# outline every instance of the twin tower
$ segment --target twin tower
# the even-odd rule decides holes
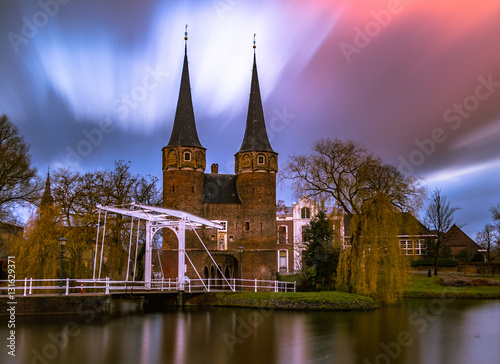
[[[277,153],[272,149],[267,135],[258,79],[254,42],[254,57],[248,109],[245,131],[241,147],[235,155],[235,174],[218,174],[218,165],[212,164],[211,173],[205,173],[206,165],[206,150],[200,142],[197,132],[190,86],[187,52],[187,32],[185,38],[185,53],[179,94],[172,132],[168,143],[162,150],[163,188],[163,207],[181,210],[212,220],[217,220],[226,228],[219,230],[202,230],[201,237],[215,259],[215,263],[204,250],[196,235],[186,233],[186,251],[199,273],[203,272],[204,278],[220,278],[220,270],[227,277],[239,278],[240,268],[243,278],[255,278],[266,279],[273,278],[277,269],[276,222],[276,191]],[[165,277],[175,277],[177,270],[177,240],[165,233],[162,254],[163,273]],[[198,278],[190,265],[187,269],[187,277]]]

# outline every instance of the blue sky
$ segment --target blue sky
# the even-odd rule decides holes
[[[169,140],[177,99],[184,47],[184,25],[189,24],[189,64],[194,108],[200,141],[207,149],[207,166],[217,162],[222,173],[234,173],[234,158],[243,138],[251,75],[253,33],[257,34],[257,58],[263,103],[270,141],[282,164],[292,153],[306,153],[314,140],[325,137],[357,140],[405,172],[421,176],[430,190],[439,186],[454,204],[463,208],[456,216],[471,237],[491,218],[487,208],[500,201],[500,50],[496,45],[500,27],[500,4],[495,1],[454,1],[452,6],[431,1],[303,1],[224,0],[216,1],[131,1],[22,0],[0,2],[0,113],[5,114],[16,124],[30,145],[34,162],[42,173],[48,168],[67,167],[80,170],[111,168],[116,159],[132,161],[133,172],[161,177],[161,149]],[[278,197],[290,203],[295,199],[287,185],[278,187]]]

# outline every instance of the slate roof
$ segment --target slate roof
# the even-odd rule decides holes
[[[254,52],[253,66],[249,104],[245,132],[242,144],[240,148],[239,152],[259,151],[268,152],[274,152],[270,144],[267,133],[265,123],[257,72],[256,57]]]
[[[403,235],[415,235],[415,231],[419,235],[433,235],[433,233],[422,224],[416,217],[409,213],[406,212],[402,213],[402,218],[401,223],[399,229],[399,236]],[[344,236],[351,236],[351,220],[348,215],[344,215]]]
[[[454,224],[446,234],[446,244],[451,247],[455,246],[462,247],[466,247],[472,250],[483,249],[456,225]]]
[[[188,68],[187,49],[186,45],[179,95],[175,117],[171,136],[167,147],[180,146],[193,147],[197,147],[205,149],[201,144],[198,137],[194,115],[191,92]]]
[[[224,174],[204,174],[204,196],[203,203],[233,203],[242,204],[237,188],[236,181],[236,175]]]

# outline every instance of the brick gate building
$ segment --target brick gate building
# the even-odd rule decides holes
[[[217,265],[225,276],[239,278],[240,254],[236,249],[242,246],[241,260],[242,278],[274,279],[278,260],[276,244],[276,191],[277,153],[272,149],[267,135],[258,79],[254,43],[254,58],[247,118],[244,137],[240,149],[235,155],[235,174],[219,174],[217,164],[211,165],[211,173],[205,173],[206,163],[206,151],[198,137],[191,95],[187,55],[187,35],[179,95],[171,137],[168,143],[162,150],[163,188],[163,207],[185,211],[212,220],[217,220],[226,228],[221,230],[208,229],[197,231],[215,259],[215,264],[203,248],[197,236],[191,231],[186,231],[186,251],[202,278],[219,278]],[[177,240],[172,231],[165,231],[163,237],[162,264],[165,277],[175,277],[177,273]],[[188,278],[197,278],[196,274],[186,258]]]

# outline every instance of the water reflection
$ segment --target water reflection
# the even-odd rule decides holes
[[[299,364],[306,363],[467,363],[473,362],[497,363],[500,356],[500,301],[471,301],[409,300],[401,304],[367,312],[297,312],[242,309],[196,309],[174,310],[162,313],[137,314],[112,317],[54,317],[18,317],[16,331],[16,357],[8,356],[5,348],[0,354],[0,363],[135,363],[259,363]],[[7,326],[0,327],[0,337],[7,337]]]

